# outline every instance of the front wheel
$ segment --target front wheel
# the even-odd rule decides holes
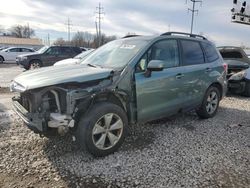
[[[202,103],[200,107],[196,112],[199,117],[205,119],[213,117],[217,112],[219,106],[220,98],[220,94],[219,90],[215,87],[211,86],[212,87],[209,87],[205,95]]]
[[[40,68],[42,63],[40,63],[42,62],[38,60],[34,60],[30,62],[30,66],[29,69],[31,70],[35,69]]]
[[[76,133],[77,140],[81,147],[85,148],[89,152],[93,155],[99,157],[108,155],[116,151],[120,147],[124,140],[127,130],[128,120],[126,114],[122,108],[114,104],[104,102],[106,103],[98,103],[93,106],[90,111],[86,114],[80,119]]]

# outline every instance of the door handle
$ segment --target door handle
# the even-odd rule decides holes
[[[207,73],[212,71],[212,68],[206,68],[205,71]]]
[[[180,73],[176,75],[176,79],[180,79],[185,76],[184,75],[184,74]]]

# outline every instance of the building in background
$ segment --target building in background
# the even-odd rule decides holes
[[[43,46],[44,46],[41,39],[35,38],[19,38],[4,36],[0,36],[0,47],[26,47],[35,49],[35,50],[39,49]]]

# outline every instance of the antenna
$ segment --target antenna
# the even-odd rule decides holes
[[[196,14],[198,15],[199,10],[195,9],[195,7],[196,3],[200,3],[200,7],[201,6],[203,1],[201,0],[189,0],[193,3],[192,8],[193,9],[188,8],[188,11],[192,12],[191,28],[191,33],[190,31],[191,35],[193,32],[194,18],[194,13],[198,13]],[[186,4],[187,2],[187,0],[186,0]]]

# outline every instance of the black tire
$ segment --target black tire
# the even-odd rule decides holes
[[[39,60],[33,60],[30,62],[29,69],[36,69],[42,67],[42,62]]]
[[[243,93],[242,94],[243,96],[250,97],[250,82],[246,82],[245,89]]]
[[[4,59],[1,55],[0,57],[0,64],[3,64],[4,60]]]
[[[215,116],[217,112],[219,106],[220,98],[221,95],[217,87],[212,86],[208,88],[204,97],[201,105],[200,108],[196,110],[197,115],[201,118],[204,119],[211,118]],[[212,105],[212,102],[213,99],[211,99],[212,94],[216,94],[217,100],[218,101],[214,100]],[[211,101],[211,102],[208,102],[210,97]],[[209,104],[210,106],[211,108],[209,108]],[[214,103],[214,107],[213,105]],[[210,109],[210,113],[209,110]]]
[[[76,139],[81,148],[85,149],[94,156],[98,157],[102,157],[110,154],[115,152],[119,148],[123,142],[127,133],[128,121],[127,116],[123,109],[117,105],[111,103],[104,102],[98,103],[93,106],[85,115],[80,118],[76,132]],[[96,125],[100,125],[102,128],[106,127],[105,118],[107,116],[113,114],[110,121],[109,125],[107,129],[111,128],[112,121],[118,122],[114,119],[119,117],[123,124],[123,130],[112,130],[114,131],[118,131],[119,139],[115,141],[113,146],[109,148],[103,149],[98,148],[97,144],[101,139],[102,136],[104,136],[104,142],[103,146],[105,147],[109,144],[112,145],[110,138],[109,132],[101,133],[93,133],[97,130]],[[98,141],[95,142],[96,136],[99,136]],[[112,134],[116,135],[111,129]]]

